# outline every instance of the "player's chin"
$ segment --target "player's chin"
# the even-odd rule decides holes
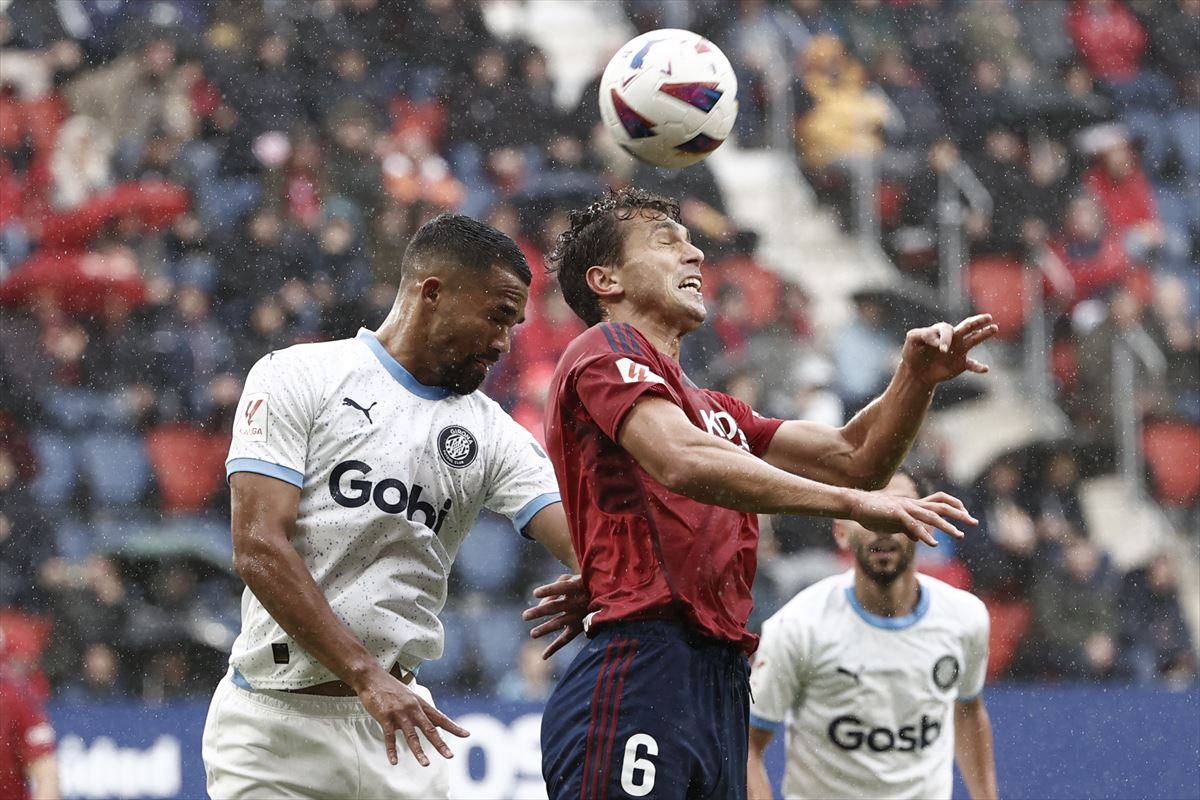
[[[448,387],[452,392],[462,395],[470,394],[479,389],[485,381],[487,374],[487,369],[481,365],[476,364],[466,367],[450,379]]]

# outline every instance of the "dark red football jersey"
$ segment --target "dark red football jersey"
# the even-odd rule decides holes
[[[22,800],[30,796],[27,781],[27,769],[33,762],[55,751],[55,737],[54,732],[41,709],[31,697],[28,687],[20,686],[6,678],[0,676],[0,797],[13,800]]]
[[[699,502],[668,490],[647,473],[616,441],[623,419],[639,399],[647,395],[665,398],[679,406],[696,426],[761,456],[782,421],[760,417],[746,404],[725,394],[698,388],[685,376],[677,362],[661,353],[630,324],[606,323],[589,328],[568,346],[555,371],[546,413],[547,450],[555,469],[583,579],[591,597],[592,623],[625,619],[680,619],[705,635],[739,644],[749,654],[758,642],[745,628],[752,607],[751,586],[756,573],[757,516]]]

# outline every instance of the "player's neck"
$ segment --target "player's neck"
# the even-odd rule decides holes
[[[637,314],[615,313],[606,318],[606,322],[630,324],[640,333],[662,354],[678,362],[680,355],[680,348],[683,332],[660,321]]]
[[[907,571],[888,584],[880,584],[866,576],[861,570],[855,570],[854,585],[855,594],[861,606],[872,614],[884,617],[902,617],[914,612],[919,599],[920,591],[915,571]]]
[[[428,360],[428,348],[417,334],[412,321],[412,316],[399,313],[395,308],[375,333],[384,350],[391,356],[420,383],[426,386],[437,386],[440,378],[436,369]]]

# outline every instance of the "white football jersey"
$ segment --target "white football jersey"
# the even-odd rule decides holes
[[[373,333],[364,329],[353,339],[294,346],[263,357],[249,373],[238,409],[226,475],[246,470],[274,477],[301,488],[294,545],[336,614],[386,669],[397,663],[409,671],[443,653],[443,631],[438,615],[444,606],[451,563],[483,506],[510,518],[519,532],[539,510],[560,500],[551,463],[530,434],[480,391],[465,396],[421,384],[386,352]],[[334,675],[291,640],[248,588],[242,599],[242,629],[231,654],[235,683],[260,689],[296,689],[335,679]]]
[[[760,647],[753,658],[751,725],[774,731],[786,723],[788,755],[782,794],[788,798],[951,798],[953,777],[955,703],[972,699],[982,691],[986,672],[989,617],[979,598],[925,575],[918,575],[920,597],[914,612],[904,617],[882,617],[869,613],[856,599],[852,571],[824,579],[803,591],[764,623]]]

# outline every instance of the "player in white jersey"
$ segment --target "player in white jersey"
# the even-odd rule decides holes
[[[425,746],[453,757],[437,730],[468,734],[436,709],[429,692],[414,681],[420,662],[441,657],[444,631],[437,617],[445,602],[450,564],[483,506],[510,517],[518,531],[539,541],[574,571],[577,567],[550,463],[533,438],[479,389],[489,366],[508,350],[510,330],[522,320],[531,273],[513,240],[468,217],[444,215],[421,227],[406,250],[396,304],[378,332],[363,330],[353,339],[295,346],[263,357],[250,371],[239,406],[229,458],[235,568],[247,583],[242,604],[242,630],[233,647],[229,672],[214,694],[204,732],[203,755],[212,797],[445,797],[449,791],[446,762],[426,757]],[[565,616],[558,623],[568,638],[579,627]],[[395,733],[403,734],[408,750],[396,747]]]
[[[762,757],[777,730],[786,726],[787,754],[782,796],[789,798],[951,798],[955,758],[973,800],[998,797],[991,728],[981,693],[986,673],[989,618],[982,601],[969,593],[915,572],[915,542],[900,535],[876,534],[851,521],[835,522],[837,543],[854,554],[854,570],[819,582],[800,593],[765,622],[753,664],[748,796],[755,800],[773,797]],[[911,477],[898,472],[886,491],[915,498],[921,496]]]

